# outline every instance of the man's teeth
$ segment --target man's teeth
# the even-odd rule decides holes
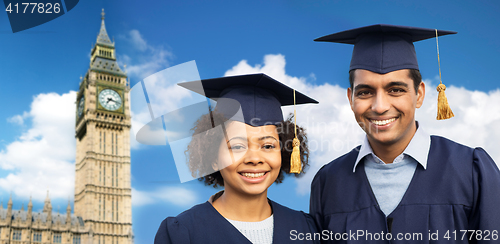
[[[396,120],[396,118],[390,118],[392,119],[382,120],[371,120],[371,122],[377,125],[381,125],[379,126],[385,125],[392,122]]]
[[[242,173],[240,174],[248,178],[256,178],[261,177],[265,175],[265,172],[261,172],[263,173]]]

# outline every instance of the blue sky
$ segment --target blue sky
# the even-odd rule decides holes
[[[492,1],[352,1],[81,1],[73,10],[54,20],[34,28],[13,34],[6,13],[0,13],[0,138],[0,198],[5,204],[11,193],[17,210],[33,195],[36,210],[41,209],[46,190],[50,190],[55,211],[59,205],[62,213],[73,193],[74,141],[74,91],[78,89],[79,77],[89,69],[90,48],[95,41],[99,30],[101,8],[106,10],[106,27],[110,37],[114,37],[119,64],[127,64],[132,85],[156,72],[195,59],[201,79],[253,72],[264,72],[320,100],[320,106],[299,108],[299,120],[308,128],[311,140],[316,143],[309,172],[299,180],[288,178],[282,185],[273,185],[269,191],[269,198],[290,207],[307,211],[309,198],[308,183],[319,167],[354,147],[364,134],[356,126],[345,95],[348,79],[348,68],[352,49],[350,45],[312,42],[315,38],[342,30],[380,23],[413,26],[458,31],[457,35],[446,36],[439,39],[443,82],[448,86],[447,97],[457,117],[443,122],[434,121],[437,94],[435,87],[439,81],[435,39],[415,43],[420,69],[427,86],[426,100],[416,116],[430,133],[443,135],[467,145],[484,147],[496,161],[500,162],[500,153],[496,152],[500,135],[500,86],[497,81],[498,58],[500,54],[498,25],[500,21],[500,3]],[[161,220],[168,216],[174,216],[193,205],[205,201],[217,190],[195,181],[181,184],[176,174],[170,150],[165,146],[140,146],[132,151],[132,186],[134,190],[133,221],[136,243],[151,243]],[[26,185],[20,184],[24,180],[32,181]]]

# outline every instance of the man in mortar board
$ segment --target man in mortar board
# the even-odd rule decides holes
[[[482,148],[470,148],[442,137],[428,135],[415,119],[415,109],[422,105],[426,86],[422,83],[413,42],[456,32],[388,25],[374,25],[336,33],[315,40],[322,41],[355,44],[350,67],[350,86],[346,92],[357,122],[366,133],[364,142],[353,150],[322,167],[314,178],[311,188],[310,212],[321,230],[328,230],[322,239],[338,243],[498,243],[500,227],[500,172],[491,157]]]

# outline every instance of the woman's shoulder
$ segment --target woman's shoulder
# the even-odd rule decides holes
[[[313,235],[317,232],[317,228],[314,221],[310,215],[302,211],[294,210],[270,200],[273,210],[274,219],[277,224],[275,224],[275,228],[274,235],[276,236],[275,240],[289,240],[295,236],[296,237],[299,235]]]
[[[304,216],[305,213],[303,211],[291,209],[291,208],[284,206],[278,203],[271,200],[269,200],[270,203],[272,207],[274,215],[277,211],[280,215],[281,213],[294,216]]]
[[[209,202],[205,202],[200,204],[196,205],[174,217],[169,217],[166,219],[172,219],[170,220],[182,223],[188,223],[192,221],[199,221],[203,219],[202,217],[206,217],[214,214],[213,212],[213,208]]]
[[[157,232],[155,239],[155,243],[183,243],[188,239],[189,239],[193,232],[192,230],[204,225],[210,221],[211,204],[208,202],[196,205],[189,209],[181,213],[175,217],[168,217],[163,220]]]
[[[295,210],[288,207],[282,205],[271,200],[269,200],[273,209],[273,213],[275,217],[275,221],[278,221],[284,223],[301,223],[307,225],[311,225],[312,219],[309,214],[299,210]],[[315,228],[315,226],[311,226]]]

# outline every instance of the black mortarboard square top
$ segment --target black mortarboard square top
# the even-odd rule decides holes
[[[281,106],[294,105],[294,98],[293,89],[264,74],[252,74],[201,80],[203,90],[200,90],[199,81],[195,81],[180,83],[178,85],[217,101],[216,111],[223,114],[226,118],[242,122],[254,126],[262,126],[268,124],[275,124],[283,121],[283,116]],[[318,103],[317,101],[297,91],[295,91],[296,104],[314,103]],[[242,113],[237,113],[240,108]]]
[[[317,38],[315,41],[335,42],[349,44],[354,44],[353,52],[350,66],[350,70],[357,69],[363,69],[382,74],[402,69],[419,69],[417,59],[413,42],[436,37],[436,30],[432,29],[413,27],[388,25],[384,24],[378,24],[369,26],[348,30]],[[456,34],[457,32],[451,31],[437,30],[439,36],[451,34]]]

